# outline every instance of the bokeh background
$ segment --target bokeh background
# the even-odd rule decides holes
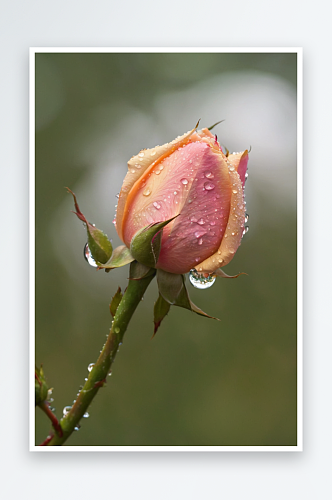
[[[221,143],[232,152],[251,148],[246,197],[250,228],[233,260],[224,270],[230,274],[244,271],[249,275],[233,280],[218,279],[211,289],[197,290],[188,284],[192,301],[208,313],[221,319],[219,323],[173,307],[153,340],[153,305],[158,295],[155,283],[150,286],[126,333],[106,386],[101,390],[90,408],[90,417],[81,421],[81,429],[73,434],[66,445],[183,445],[284,446],[296,445],[297,419],[296,338],[296,53],[121,53],[36,53],[36,364],[42,363],[53,394],[57,417],[61,417],[63,407],[71,404],[87,373],[87,366],[97,358],[112,323],[108,305],[118,286],[126,287],[128,267],[107,273],[97,272],[86,263],[83,254],[86,232],[72,212],[73,204],[64,187],[68,186],[77,194],[82,213],[111,237],[115,246],[120,243],[112,223],[117,194],[120,190],[128,159],[142,149],[165,143],[192,128],[200,117],[202,127],[225,119],[215,130]],[[43,441],[51,428],[45,415],[36,411],[36,443]]]

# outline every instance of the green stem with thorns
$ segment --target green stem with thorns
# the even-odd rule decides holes
[[[70,410],[60,421],[62,433],[56,432],[48,437],[42,444],[48,446],[62,446],[78,425],[89,406],[99,390],[104,384],[113,362],[130,320],[155,274],[155,272],[143,278],[130,280],[122,299],[117,308],[109,335],[97,361],[90,372],[87,380]]]

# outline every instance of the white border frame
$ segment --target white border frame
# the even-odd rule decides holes
[[[141,47],[30,47],[29,98],[30,106],[29,129],[29,347],[29,450],[42,452],[95,451],[121,451],[186,452],[198,451],[202,452],[239,451],[251,452],[256,451],[303,451],[303,51],[301,47],[203,47]],[[297,53],[297,59],[297,446],[291,446],[83,446],[41,447],[35,445],[35,409],[34,396],[35,342],[35,112],[35,53],[62,53],[198,53],[260,53]]]

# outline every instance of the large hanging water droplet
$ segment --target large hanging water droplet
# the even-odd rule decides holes
[[[84,247],[84,257],[89,264],[90,266],[94,267],[98,267],[98,266],[92,256],[91,252],[89,248],[88,243],[86,243]]]
[[[191,269],[189,273],[189,280],[192,285],[196,288],[201,289],[205,289],[211,287],[214,283],[216,279],[214,276],[209,275],[206,277],[202,274],[201,274],[195,269]]]
[[[215,185],[213,183],[209,182],[205,182],[204,184],[204,188],[206,191],[210,191],[214,189],[215,187]]]

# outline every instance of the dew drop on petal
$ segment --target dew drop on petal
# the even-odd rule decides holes
[[[214,174],[210,171],[205,171],[204,173],[205,177],[209,179],[213,179],[214,178]]]
[[[201,289],[205,289],[211,287],[214,283],[216,279],[214,276],[209,275],[206,277],[202,274],[201,274],[195,269],[191,269],[189,273],[189,280],[192,285],[196,288]]]
[[[198,230],[200,231],[196,231],[194,234],[196,238],[199,238],[205,234],[206,234],[206,232],[202,230]]]
[[[94,267],[98,267],[98,266],[92,256],[91,252],[89,248],[88,243],[86,243],[84,247],[84,256],[85,260],[89,263],[90,266]]]
[[[161,205],[159,203],[155,202],[154,201],[153,205],[158,211],[161,207]]]
[[[204,185],[204,189],[208,191],[210,191],[214,189],[215,187],[215,185],[213,183],[209,182],[205,182]]]
[[[204,221],[202,218],[198,220],[197,223],[200,225],[204,225]]]
[[[245,226],[243,231],[242,236],[244,236],[249,230],[249,226]]]
[[[149,196],[151,194],[151,190],[148,188],[147,188],[143,191],[143,195],[145,196]]]
[[[235,189],[232,190],[233,194],[237,194],[239,192]]]
[[[182,178],[180,182],[184,185],[187,185],[188,183],[188,179],[184,178]]]
[[[201,237],[198,242],[199,245],[202,245],[203,241],[203,240]]]
[[[197,222],[198,219],[195,217],[193,215],[190,219],[191,222]]]

